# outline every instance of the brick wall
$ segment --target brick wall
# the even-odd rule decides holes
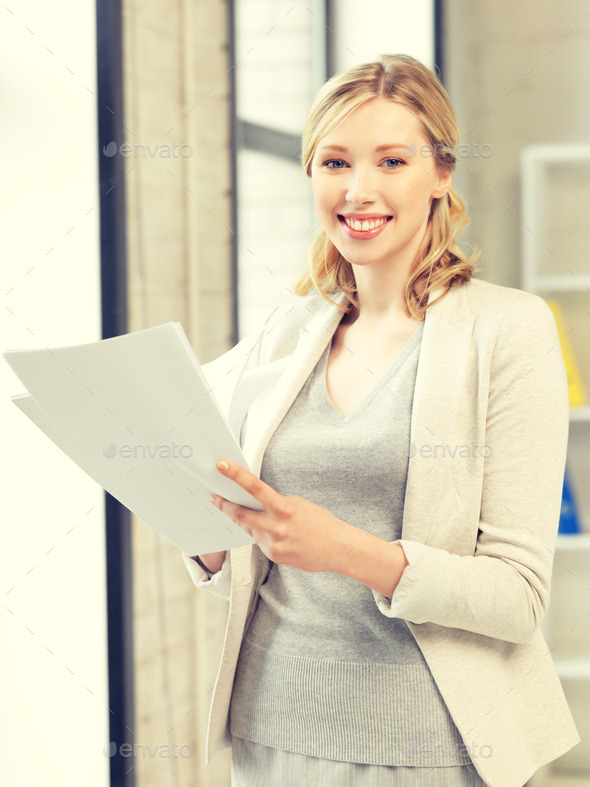
[[[524,145],[559,142],[587,142],[590,137],[590,107],[586,99],[586,75],[590,67],[590,18],[587,7],[579,0],[567,0],[559,5],[543,0],[535,5],[488,1],[478,4],[460,0],[445,5],[445,59],[446,87],[457,109],[463,142],[492,145],[493,153],[486,157],[471,155],[459,160],[455,180],[467,199],[472,217],[471,236],[482,245],[482,278],[518,288],[521,282],[520,197],[520,152]]]

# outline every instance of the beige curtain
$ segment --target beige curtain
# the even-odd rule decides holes
[[[125,157],[127,207],[129,331],[134,331],[173,320],[181,322],[201,362],[211,360],[230,346],[233,293],[231,277],[231,185],[228,23],[228,4],[214,0],[174,0],[147,3],[125,0],[123,7],[126,147],[116,152]],[[138,787],[176,787],[182,785],[229,785],[229,751],[218,754],[210,766],[204,764],[206,719],[225,629],[228,603],[197,591],[190,581],[178,550],[134,518],[133,523],[133,566],[136,710],[136,775]]]

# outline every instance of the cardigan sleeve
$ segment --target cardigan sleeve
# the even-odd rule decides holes
[[[461,629],[515,643],[527,642],[541,622],[549,602],[554,551],[558,528],[569,426],[569,407],[567,378],[555,322],[548,304],[538,296],[527,293],[511,302],[499,329],[491,361],[485,435],[494,452],[484,460],[480,517],[474,555],[459,555],[415,541],[398,539],[409,561],[391,599],[373,590],[377,607],[387,617],[403,618],[417,624],[428,622]]]
[[[227,553],[222,567],[218,572],[211,574],[203,568],[190,556],[184,552],[181,553],[186,567],[193,582],[197,588],[205,590],[229,601],[231,588],[231,561]]]

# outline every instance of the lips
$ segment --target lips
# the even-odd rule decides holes
[[[345,232],[351,237],[357,239],[372,239],[382,232],[393,217],[381,214],[348,214],[347,216],[341,215],[337,216]],[[354,228],[349,225],[354,224]]]

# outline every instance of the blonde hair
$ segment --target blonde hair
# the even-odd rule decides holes
[[[333,77],[324,84],[313,101],[303,132],[301,162],[307,176],[311,178],[311,165],[319,142],[351,111],[368,100],[380,96],[406,107],[420,120],[439,172],[454,171],[456,163],[454,149],[460,138],[455,112],[444,88],[434,73],[419,61],[408,55],[383,55],[378,61],[354,67]],[[455,188],[451,187],[443,197],[433,198],[425,235],[414,260],[403,294],[409,314],[418,321],[424,319],[429,297],[431,290],[441,286],[445,289],[437,301],[455,284],[466,282],[475,274],[475,264],[481,253],[477,247],[471,257],[467,257],[457,245],[457,238],[470,223],[465,204]],[[328,296],[343,291],[350,305],[334,304],[344,311],[359,304],[355,301],[356,285],[353,267],[338,251],[321,228],[313,240],[307,265],[293,284],[296,295],[307,295],[314,287],[327,300],[334,303]]]

